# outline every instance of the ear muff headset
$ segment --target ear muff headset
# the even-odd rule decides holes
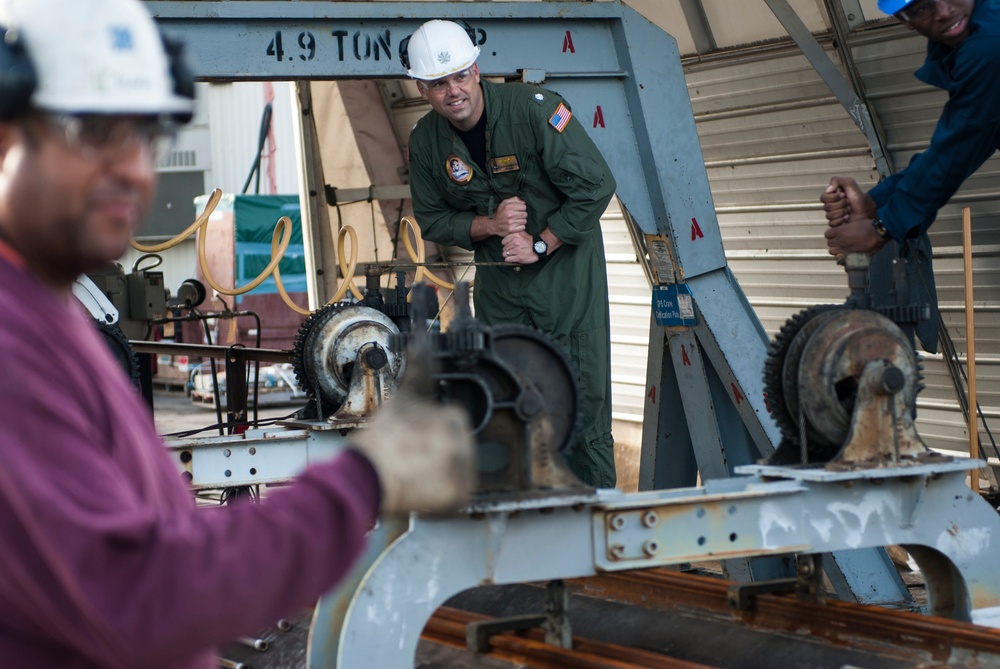
[[[398,50],[399,52],[399,60],[405,71],[411,69],[408,51],[408,46],[412,34],[400,41]]]
[[[184,54],[184,42],[167,35],[161,31],[161,35],[169,63],[174,93],[179,96],[193,101],[195,97],[195,76]],[[176,121],[183,124],[190,121],[193,115],[192,113],[173,115]]]
[[[36,70],[26,49],[18,31],[0,25],[0,121],[10,121],[26,113],[30,107],[31,97],[38,84]],[[190,100],[195,99],[195,77],[184,55],[184,46],[182,42],[161,32],[161,36],[168,59],[174,94]],[[192,114],[174,114],[176,122],[185,123],[191,120]]]
[[[30,106],[31,96],[37,85],[36,72],[18,31],[0,26],[0,86],[0,121],[9,121],[24,114]]]

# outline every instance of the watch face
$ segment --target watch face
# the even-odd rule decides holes
[[[535,242],[533,246],[533,250],[534,250],[536,254],[541,254],[547,251],[547,243],[541,240]]]

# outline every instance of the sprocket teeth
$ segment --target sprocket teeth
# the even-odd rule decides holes
[[[317,324],[325,320],[327,314],[344,309],[345,303],[340,302],[333,304],[327,305],[313,312],[305,318],[295,336],[291,358],[296,381],[301,391],[311,398],[316,398],[316,386],[315,379],[310,378],[305,361],[305,351],[309,336]]]
[[[779,429],[783,438],[780,448],[792,448],[798,450],[801,444],[798,424],[789,409],[783,383],[787,355],[792,342],[804,326],[815,317],[835,309],[841,309],[843,305],[827,304],[810,307],[791,316],[781,327],[775,337],[769,344],[763,372],[764,391],[766,395],[770,414]]]

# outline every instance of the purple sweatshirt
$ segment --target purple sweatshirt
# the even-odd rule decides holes
[[[79,304],[65,301],[0,252],[0,663],[6,669],[61,667],[68,669],[211,669],[214,646],[263,628],[310,605],[342,577],[363,550],[365,532],[373,526],[379,507],[379,483],[370,462],[351,450],[331,462],[310,468],[295,484],[271,494],[265,503],[198,510],[156,433],[147,408],[132,390]]]

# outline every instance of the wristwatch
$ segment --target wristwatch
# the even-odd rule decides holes
[[[539,259],[545,258],[548,250],[548,244],[542,239],[540,235],[537,234],[533,236],[533,251],[538,255]]]
[[[872,225],[875,230],[879,236],[883,239],[889,239],[890,236],[885,226],[880,217],[876,216],[872,221]]]

